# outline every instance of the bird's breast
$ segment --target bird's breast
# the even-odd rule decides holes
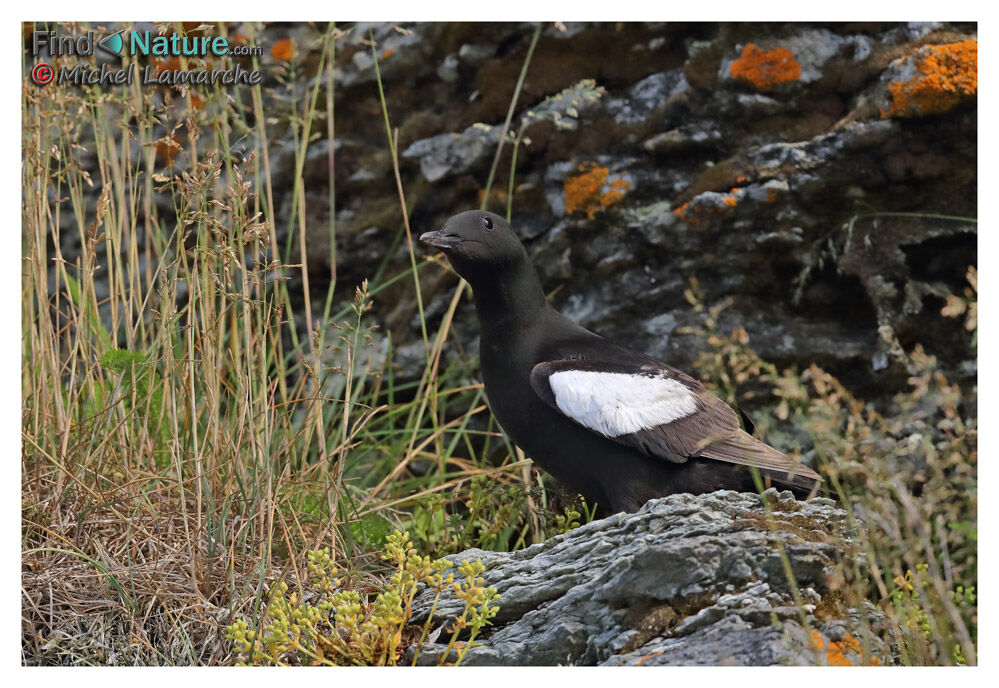
[[[525,430],[534,426],[534,420],[553,411],[534,393],[530,383],[531,371],[536,362],[534,353],[521,337],[517,340],[484,342],[480,346],[480,359],[483,382],[491,410],[506,432],[518,443]]]

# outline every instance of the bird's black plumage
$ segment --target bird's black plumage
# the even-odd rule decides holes
[[[803,496],[819,484],[819,475],[741,430],[737,413],[695,379],[647,355],[611,342],[572,322],[550,306],[524,246],[501,216],[483,211],[469,211],[450,218],[441,230],[422,234],[421,240],[444,251],[457,273],[471,283],[481,329],[480,352],[483,381],[491,409],[505,432],[540,466],[590,499],[613,511],[636,511],[647,499],[680,492],[701,493],[719,489],[756,490],[750,467],[755,466],[764,477]]]

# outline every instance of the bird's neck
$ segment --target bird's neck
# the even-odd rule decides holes
[[[513,270],[506,271],[500,276],[491,276],[485,279],[472,281],[473,294],[480,323],[483,327],[504,328],[531,321],[544,311],[550,308],[540,281],[535,270],[528,260],[517,264]]]

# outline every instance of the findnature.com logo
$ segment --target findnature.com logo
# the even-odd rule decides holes
[[[76,35],[62,33],[57,30],[36,30],[31,34],[30,55],[36,60],[29,73],[31,80],[40,87],[50,83],[100,86],[131,85],[138,78],[140,84],[176,86],[196,84],[235,86],[260,84],[262,78],[260,70],[245,67],[232,58],[261,56],[261,47],[233,43],[227,36],[197,35],[131,30],[121,30],[104,36],[91,31]],[[187,58],[219,61],[218,68],[185,69],[172,67],[174,59]],[[53,67],[51,61],[55,58],[91,58],[102,55],[105,59],[98,64],[96,59],[82,59],[75,64]],[[127,58],[127,65],[108,63],[109,58]]]

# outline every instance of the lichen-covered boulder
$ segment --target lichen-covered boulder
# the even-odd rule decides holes
[[[500,609],[489,630],[478,638],[463,660],[463,665],[652,665],[882,664],[892,661],[889,645],[880,636],[881,614],[868,603],[849,609],[836,592],[858,557],[846,513],[824,498],[799,503],[788,493],[770,489],[762,496],[725,491],[697,496],[683,494],[650,501],[636,514],[615,514],[521,551],[502,553],[470,550],[450,558],[455,561],[481,559],[486,568],[483,578],[500,591]],[[445,593],[437,603],[434,622],[447,628],[464,603]],[[423,591],[414,602],[414,620],[425,620],[434,601],[431,592]],[[429,643],[420,649],[420,663],[434,664],[446,646]]]

